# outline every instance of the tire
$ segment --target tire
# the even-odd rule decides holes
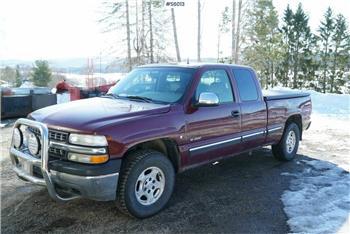
[[[300,137],[300,130],[296,123],[290,123],[286,128],[282,137],[282,138],[278,144],[274,145],[272,145],[272,151],[275,158],[281,161],[289,161],[294,159],[296,155],[296,153],[298,149]],[[294,145],[293,143],[294,140]]]
[[[156,214],[164,208],[172,194],[175,182],[175,173],[173,165],[167,157],[159,152],[151,150],[140,150],[128,155],[123,166],[122,173],[118,183],[117,196],[117,207],[124,213],[130,216],[138,218],[145,218]]]

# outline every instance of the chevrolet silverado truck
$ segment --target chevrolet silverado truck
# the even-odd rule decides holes
[[[17,120],[14,126],[10,154],[14,170],[19,178],[40,185],[46,186],[50,196],[57,201],[66,201],[80,197],[101,201],[114,200],[121,211],[138,218],[144,218],[156,214],[166,205],[171,196],[175,182],[175,175],[187,169],[229,157],[264,146],[272,146],[272,153],[279,160],[289,161],[295,157],[302,134],[310,126],[311,102],[309,94],[303,93],[269,93],[263,96],[256,74],[252,68],[243,66],[220,64],[201,64],[197,65],[149,65],[138,67],[123,78],[104,96],[51,106],[33,112],[25,118]]]

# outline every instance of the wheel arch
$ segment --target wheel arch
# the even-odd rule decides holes
[[[132,152],[137,151],[135,150],[149,149],[157,151],[163,154],[167,157],[168,157],[174,167],[176,173],[177,172],[178,172],[180,168],[181,158],[178,146],[175,140],[168,138],[162,138],[158,139],[155,139],[138,143],[134,145],[125,152],[125,156],[127,157]]]
[[[294,123],[298,126],[300,133],[300,140],[302,140],[302,118],[301,114],[294,114],[290,116],[289,116],[286,121],[285,126],[285,130],[286,128],[290,123]]]

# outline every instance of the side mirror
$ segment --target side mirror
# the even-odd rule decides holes
[[[200,93],[198,100],[195,104],[195,106],[200,107],[200,106],[204,106],[208,107],[211,106],[215,106],[219,105],[219,100],[218,96],[214,93],[210,92],[204,92]]]

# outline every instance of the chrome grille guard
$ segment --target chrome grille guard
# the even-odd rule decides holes
[[[48,157],[49,141],[49,132],[47,127],[45,124],[31,120],[23,118],[16,120],[14,125],[14,129],[22,125],[37,128],[40,132],[41,155],[41,159],[32,156],[24,153],[16,149],[13,145],[13,139],[11,143],[10,154],[11,160],[14,167],[14,171],[18,174],[17,175],[27,180],[36,184],[43,185],[47,187],[49,194],[52,198],[58,201],[66,201],[74,199],[79,196],[73,196],[66,198],[59,195],[56,191],[55,186],[51,178],[51,175],[48,167],[49,155]],[[27,172],[17,166],[18,164],[15,157],[19,158],[29,165]],[[34,176],[33,171],[33,166],[37,166],[41,168],[43,179],[38,177]]]

